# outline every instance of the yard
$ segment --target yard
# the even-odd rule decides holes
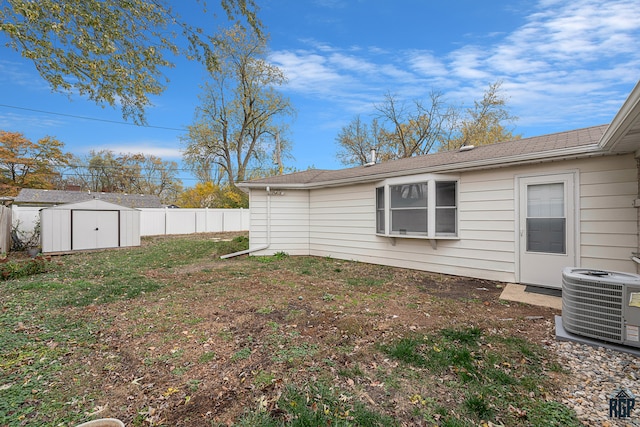
[[[215,426],[224,425],[265,426],[291,425],[424,426],[553,426],[580,425],[571,410],[559,404],[559,388],[567,374],[545,345],[553,340],[553,310],[498,300],[503,285],[494,282],[439,275],[327,258],[286,256],[283,252],[272,257],[239,257],[221,261],[217,256],[246,247],[246,237],[236,234],[202,234],[193,236],[144,238],[142,247],[62,256],[40,261],[30,272],[47,271],[0,282],[0,426],[72,426],[94,418],[117,417],[128,426]],[[2,271],[19,271],[10,260]]]

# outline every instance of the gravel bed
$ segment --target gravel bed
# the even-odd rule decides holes
[[[550,346],[558,354],[560,363],[571,373],[570,378],[563,388],[563,403],[573,408],[584,425],[589,426],[611,427],[616,426],[640,426],[640,360],[637,356],[600,347],[596,347],[572,342],[555,342]],[[630,390],[636,397],[636,404],[631,413],[631,417],[624,419],[609,419],[609,398],[612,393],[620,388]]]

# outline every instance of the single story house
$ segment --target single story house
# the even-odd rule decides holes
[[[638,273],[639,225],[640,87],[638,83],[610,124],[484,146],[480,146],[340,170],[313,170],[239,183],[250,194],[250,254],[269,255],[281,251],[294,255],[322,256],[508,282],[560,288],[562,281],[562,268],[568,266]]]
[[[48,207],[70,203],[77,203],[96,199],[115,204],[131,208],[159,208],[164,206],[161,202],[159,197],[154,195],[119,193],[80,191],[50,190],[40,189],[29,189],[25,188],[20,190],[19,194],[15,198],[13,202],[14,206],[23,206]]]

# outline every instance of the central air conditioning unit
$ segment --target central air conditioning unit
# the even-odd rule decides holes
[[[578,268],[564,268],[563,272],[562,299],[562,323],[565,330],[574,334],[592,338],[635,347],[640,347],[640,275],[626,273]]]

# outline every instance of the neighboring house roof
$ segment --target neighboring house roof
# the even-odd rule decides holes
[[[439,152],[366,166],[337,170],[311,170],[239,183],[240,188],[264,188],[270,186],[280,188],[315,188],[344,185],[354,183],[375,181],[397,176],[424,173],[443,173],[511,166],[537,162],[635,152],[640,149],[640,83],[638,83],[615,117],[610,125],[604,125],[476,147],[471,150]]]
[[[42,209],[47,210],[109,210],[116,211],[114,210],[125,211],[135,211],[136,209],[108,202],[98,199],[87,200],[87,201],[57,205],[45,208]]]
[[[22,189],[14,200],[14,204],[19,205],[44,206],[60,205],[62,204],[82,202],[96,199],[101,200],[118,205],[131,208],[157,208],[163,206],[158,196],[150,195],[143,195],[120,193],[90,192],[34,189]]]

